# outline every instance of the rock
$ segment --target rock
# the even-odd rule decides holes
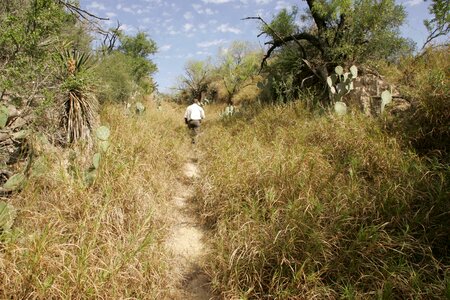
[[[27,122],[24,118],[20,117],[18,117],[10,124],[11,125],[7,127],[10,127],[12,129],[20,128],[24,127],[27,123]]]

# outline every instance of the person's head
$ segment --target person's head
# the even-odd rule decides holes
[[[199,104],[200,102],[198,98],[194,98],[192,103],[195,104]]]

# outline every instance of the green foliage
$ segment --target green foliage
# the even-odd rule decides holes
[[[100,82],[97,93],[100,101],[102,103],[109,101],[126,102],[135,90],[135,84],[133,76],[133,69],[131,63],[132,58],[131,58],[120,52],[113,52],[113,53],[102,58],[95,69],[95,73]]]
[[[92,93],[94,85],[90,68],[92,67],[91,60],[91,55],[87,53],[81,53],[73,48],[68,50],[63,50],[58,57],[60,66],[62,68],[61,75],[63,81],[61,88],[64,94],[63,116],[62,123],[65,130],[67,143],[71,143],[79,140],[90,141],[90,134],[95,126],[97,115],[97,100]],[[68,46],[71,47],[70,43]]]
[[[284,10],[274,17],[273,21],[262,26],[262,33],[273,39],[268,42],[269,47],[264,63],[267,63],[266,71],[273,79],[272,94],[278,99],[282,94],[284,98],[296,99],[303,88],[313,88],[318,91],[326,87],[326,79],[336,64],[348,65],[356,63],[363,65],[367,62],[379,59],[394,61],[405,54],[411,53],[413,48],[411,42],[401,37],[399,29],[405,19],[406,14],[402,5],[396,4],[394,0],[364,0],[360,1],[338,0],[307,0],[308,9],[302,19],[307,26],[300,28],[297,24],[295,8],[292,12]],[[322,101],[328,103],[324,93]],[[285,95],[284,90],[288,90],[291,95]]]
[[[207,91],[208,86],[212,80],[212,72],[213,68],[209,60],[202,61],[196,60],[189,60],[185,65],[185,74],[179,78],[179,88],[187,92],[190,99],[185,100],[190,100],[194,98],[200,99],[202,93]]]
[[[0,90],[15,95],[18,99],[33,98],[33,91],[39,90],[41,94],[55,85],[55,81],[49,80],[48,75],[56,72],[57,67],[53,58],[55,48],[59,48],[62,41],[88,40],[87,30],[80,31],[80,27],[75,17],[65,11],[57,1],[49,0],[25,0],[21,1],[3,1],[0,10],[0,54],[2,65],[0,72]]]
[[[424,20],[424,24],[428,30],[429,34],[422,48],[422,49],[426,47],[430,42],[441,36],[447,36],[450,31],[450,4],[448,0],[432,0],[429,9],[429,13],[434,17],[431,19]]]
[[[252,83],[252,78],[257,75],[259,68],[259,62],[261,55],[260,51],[256,51],[248,42],[234,41],[227,50],[219,56],[220,65],[216,71],[219,78],[221,78],[227,92],[227,100],[228,104],[233,104],[233,97],[241,90]]]
[[[272,38],[272,39],[277,40],[283,37],[289,36],[295,33],[298,29],[294,19],[296,19],[298,10],[294,5],[290,10],[284,8],[280,11],[268,25],[265,24],[261,26],[261,31],[264,32]]]
[[[157,69],[156,65],[152,61],[149,56],[155,54],[157,49],[155,42],[144,33],[138,33],[135,37],[126,35],[119,31],[119,37],[121,44],[118,49],[101,57],[99,65],[96,69],[96,74],[101,82],[98,94],[101,102],[112,101],[125,102],[136,92],[148,94],[154,91],[155,85],[151,77]]]
[[[401,94],[410,101],[411,105],[410,109],[389,119],[388,122],[391,126],[391,130],[401,135],[408,144],[412,144],[419,153],[432,156],[436,156],[445,161],[450,161],[450,96],[450,61],[448,57],[449,46],[445,46],[437,49],[428,49],[425,53],[418,57],[414,58],[407,58],[401,61],[398,67],[391,66],[396,69],[394,74],[399,74],[390,80],[396,83]]]
[[[156,44],[153,40],[148,37],[146,33],[140,31],[135,37],[124,35],[122,32],[119,36],[121,44],[118,49],[121,52],[128,56],[134,58],[130,61],[132,65],[132,74],[136,83],[140,84],[142,80],[148,77],[152,74],[157,71],[157,67],[148,57],[156,53],[157,49]]]

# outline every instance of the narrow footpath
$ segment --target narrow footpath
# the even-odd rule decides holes
[[[197,164],[196,159],[192,158],[184,165],[183,175],[187,178],[181,183],[180,193],[172,200],[173,210],[172,212],[173,222],[171,229],[171,233],[166,243],[167,250],[173,255],[174,259],[172,266],[174,279],[176,283],[175,291],[171,295],[171,299],[188,299],[203,300],[214,299],[210,289],[208,276],[202,272],[201,262],[207,252],[207,247],[205,241],[205,233],[190,207],[189,202],[194,193],[192,183],[200,176]]]

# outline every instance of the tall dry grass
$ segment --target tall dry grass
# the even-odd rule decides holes
[[[82,166],[91,157],[76,151],[65,151],[49,147],[46,155],[39,158],[44,172],[31,180],[24,190],[10,201],[19,210],[13,231],[2,235],[0,245],[0,298],[5,299],[163,299],[170,293],[169,257],[166,256],[161,242],[167,231],[168,203],[176,191],[174,187],[184,156],[183,149],[188,139],[182,127],[182,113],[164,105],[162,112],[151,106],[142,116],[125,115],[122,106],[108,106],[103,110],[102,123],[111,127],[110,150],[102,159],[96,180],[90,187],[84,183],[84,175],[87,165]]]
[[[212,249],[208,267],[216,288],[227,299],[439,299],[450,296],[449,270],[449,168],[438,164],[431,165],[411,152],[401,148],[395,139],[383,133],[376,121],[357,115],[338,118],[331,116],[314,116],[298,104],[261,108],[257,113],[243,114],[236,118],[209,125],[200,142],[203,152],[201,164],[204,177],[199,184],[196,202],[204,221],[212,230]]]

